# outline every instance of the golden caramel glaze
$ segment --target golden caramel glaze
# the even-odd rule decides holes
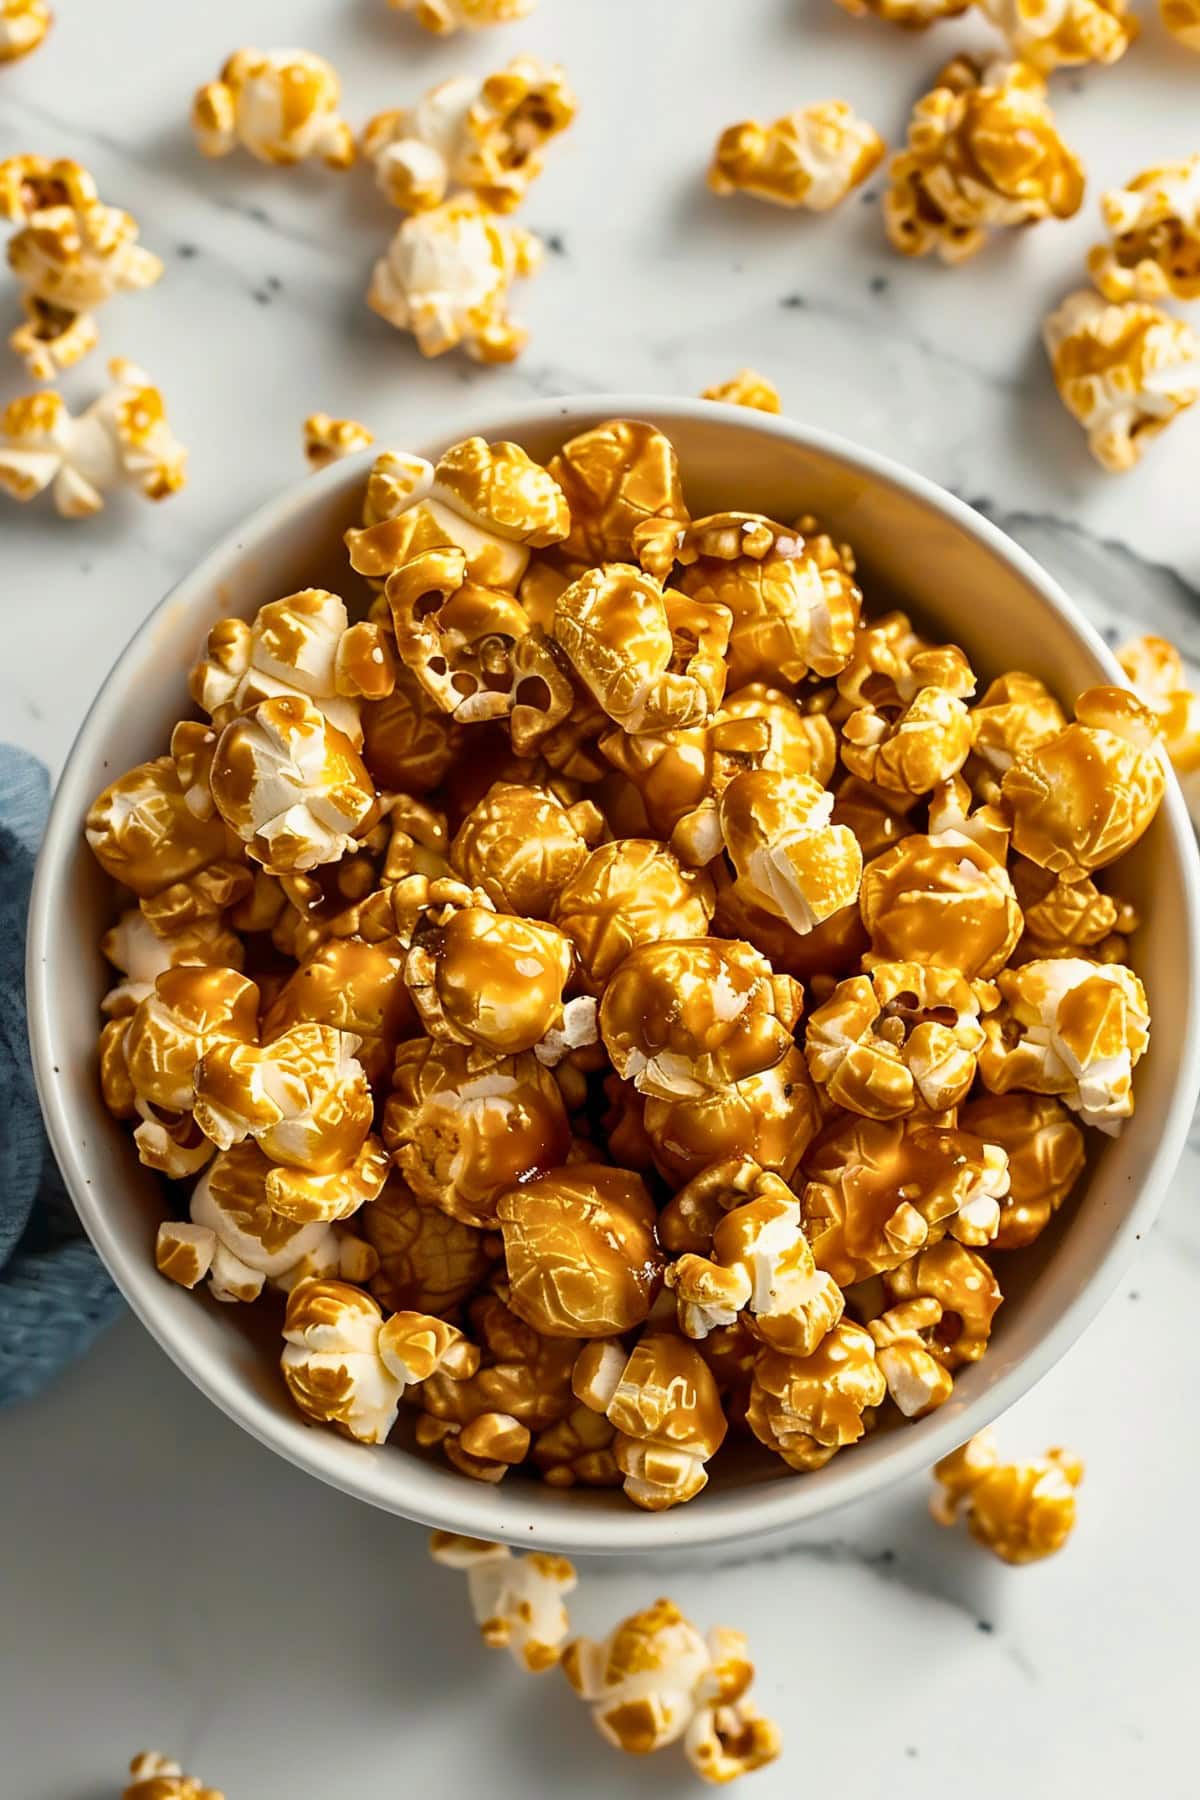
[[[713,925],[720,934],[749,941],[763,953],[777,971],[807,982],[818,976],[834,980],[856,968],[870,945],[857,902],[846,905],[804,935],[794,932],[785,920],[750,901],[743,885],[731,877],[723,861],[711,868],[716,895]]]
[[[1017,671],[1010,671],[990,683],[971,710],[970,719],[973,751],[995,775],[1002,776],[1014,763],[1058,734],[1067,725],[1067,718],[1057,700],[1037,677]]]
[[[506,541],[542,549],[561,542],[567,535],[571,520],[564,493],[550,472],[532,460],[521,446],[509,440],[489,443],[476,435],[451,446],[440,458],[435,469],[434,493],[478,529],[492,532]]]
[[[1058,953],[1073,954],[1102,945],[1115,930],[1127,935],[1139,924],[1138,914],[1129,904],[1101,891],[1089,876],[1075,882],[1056,875],[1019,856],[1013,860],[1011,875],[1024,918],[1025,934],[1022,944],[1053,946]]]
[[[916,829],[905,815],[912,807],[911,796],[886,792],[852,775],[841,781],[835,789],[835,802],[830,821],[849,827],[859,842],[865,862],[869,862]]]
[[[1076,882],[1125,853],[1146,831],[1166,790],[1160,733],[1155,715],[1124,689],[1095,688],[1082,695],[1076,703],[1076,721],[1030,751],[1003,776],[1002,793],[1013,820],[1014,849],[1051,872]]]
[[[407,955],[405,979],[423,1025],[431,1038],[472,1046],[501,1058],[532,1049],[563,1022],[563,991],[572,973],[574,953],[570,940],[552,926],[470,905],[457,911],[443,924],[419,933]]]
[[[704,389],[700,398],[774,414],[780,413],[782,409],[781,397],[771,381],[754,369],[748,367],[742,369],[732,378]]]
[[[602,814],[587,800],[568,807],[548,788],[540,785],[497,781],[466,815],[450,847],[450,862],[464,880],[484,890],[499,910],[530,919],[549,919],[563,887],[577,874],[604,830]]]
[[[414,1310],[446,1316],[452,1313],[481,1286],[501,1251],[499,1239],[451,1217],[434,1205],[419,1202],[405,1183],[393,1172],[376,1198],[361,1209],[355,1228],[376,1251],[380,1263],[368,1286],[386,1311]]]
[[[947,1238],[883,1275],[883,1290],[889,1305],[924,1298],[935,1300],[941,1311],[927,1339],[927,1350],[949,1371],[981,1358],[988,1347],[994,1316],[1004,1297],[992,1269],[981,1255]]]
[[[482,1071],[475,1071],[466,1048],[421,1039],[399,1045],[395,1062],[392,1091],[384,1108],[382,1132],[398,1169],[420,1200],[435,1205],[459,1221],[485,1229],[494,1226],[496,1199],[505,1188],[563,1163],[571,1133],[554,1076],[530,1054],[507,1058]]]
[[[894,1267],[951,1232],[962,1241],[987,1243],[998,1228],[999,1204],[1009,1185],[1004,1151],[962,1130],[940,1128],[913,1117],[883,1122],[846,1114],[834,1118],[811,1146],[804,1161],[803,1222],[818,1266],[829,1271],[843,1288]]]
[[[822,1467],[841,1448],[860,1439],[866,1427],[865,1413],[882,1403],[886,1393],[886,1380],[877,1362],[874,1343],[866,1329],[844,1319],[824,1337],[810,1357],[796,1357],[765,1347],[756,1359],[747,1420],[756,1438],[798,1472]]]
[[[866,1325],[876,1349],[876,1358],[894,1405],[907,1420],[926,1417],[949,1399],[953,1389],[953,1374],[935,1355],[935,1334],[943,1318],[940,1303],[930,1296],[923,1295],[893,1304]]]
[[[651,839],[623,839],[599,846],[561,890],[553,915],[555,924],[573,940],[585,984],[597,994],[621,961],[633,950],[646,943],[705,936],[715,903],[712,884],[704,871],[684,869],[668,849]]]
[[[971,748],[971,720],[963,701],[948,690],[933,685],[919,688],[910,702],[898,710],[872,707],[856,709],[842,724],[841,758],[851,774],[886,791],[903,796],[926,794],[960,770]]]
[[[1041,1458],[1010,1464],[1001,1463],[991,1430],[980,1433],[935,1465],[933,1473],[939,1489],[930,1501],[930,1510],[939,1523],[952,1526],[964,1509],[972,1538],[1007,1563],[1022,1564],[1040,1560],[1062,1549],[1077,1519],[1075,1493],[1085,1473],[1080,1459],[1062,1448],[1051,1449]]]
[[[560,1488],[580,1486],[608,1487],[622,1486],[623,1478],[611,1448],[616,1434],[609,1420],[578,1403],[567,1416],[539,1433],[533,1443],[531,1459],[545,1485]]]
[[[1154,302],[1170,297],[1186,301],[1200,296],[1200,155],[1186,161],[1149,168],[1137,175],[1123,188],[1111,190],[1102,197],[1101,212],[1110,240],[1092,249],[1088,257],[1088,273],[1106,299],[1117,304],[1129,301]]]
[[[235,970],[183,964],[158,976],[153,991],[133,1011],[123,1043],[124,1057],[131,1087],[139,1100],[173,1111],[190,1111],[194,1101],[193,1078],[197,1063],[208,1051],[222,1044],[251,1044],[256,1038],[260,994],[257,985]]]
[[[1194,796],[1196,771],[1200,768],[1200,703],[1177,647],[1161,637],[1145,636],[1127,642],[1118,652],[1118,661],[1138,697],[1158,718],[1168,756],[1181,781],[1190,809],[1195,810]]]
[[[1058,68],[1090,63],[1111,64],[1120,59],[1141,30],[1138,18],[1130,13],[1128,0],[1061,0],[1050,8],[1034,0],[981,0],[981,10],[1005,35],[1014,55],[1027,65],[1047,75]]]
[[[705,1466],[723,1442],[728,1427],[714,1380],[694,1346],[672,1332],[645,1331],[631,1353],[604,1339],[581,1350],[572,1379],[576,1398],[606,1416],[615,1429],[614,1456],[624,1476],[625,1495],[646,1510],[659,1511],[692,1498],[708,1483]]]
[[[670,1182],[682,1184],[714,1162],[746,1157],[787,1178],[792,1174],[818,1127],[818,1102],[801,1051],[793,1047],[779,1063],[722,1091],[710,1092],[697,1099],[647,1099],[643,1118],[659,1172]]]
[[[88,810],[85,829],[89,846],[107,875],[140,897],[150,897],[196,875],[228,855],[225,827],[218,816],[199,817],[188,808],[174,763],[168,755],[135,767],[106,788]]]
[[[775,204],[824,212],[832,209],[873,173],[887,151],[879,134],[844,101],[827,101],[795,110],[766,125],[752,119],[727,127],[719,138],[707,179],[711,189],[722,196],[739,190]]]
[[[496,1202],[496,1214],[502,1231],[511,1309],[542,1335],[558,1338],[601,1338],[629,1332],[644,1323],[661,1282],[662,1262],[655,1232],[655,1207],[643,1180],[633,1172],[581,1161],[545,1173],[504,1191]]]
[[[912,834],[867,864],[863,873],[860,906],[873,960],[910,961],[959,972],[967,980],[994,975],[1008,961],[1022,930],[1022,917],[1008,873],[984,849],[950,832],[944,836]]]
[[[941,70],[935,87],[917,102],[908,126],[908,148],[892,160],[884,213],[889,240],[901,253],[914,257],[934,251],[948,264],[961,262],[981,249],[991,231],[1052,218],[1069,218],[1079,210],[1085,188],[1082,165],[1060,136],[1039,75],[1021,63],[983,65],[962,55]]]
[[[203,1785],[199,1779],[185,1774],[178,1762],[153,1751],[146,1751],[134,1756],[129,1767],[131,1782],[123,1791],[122,1800],[225,1800],[224,1793]]]
[[[461,733],[405,666],[396,668],[394,689],[385,697],[362,704],[363,756],[380,787],[421,795],[432,793],[445,777],[461,745]]]
[[[395,939],[369,944],[356,938],[331,938],[317,945],[291,973],[262,1017],[262,1037],[267,1044],[300,1023],[312,1023],[351,1033],[361,1040],[356,1055],[374,1084],[389,1077],[396,1045],[413,1027],[415,1015],[404,981],[404,953]]]
[[[644,1127],[644,1101],[632,1084],[621,1082],[615,1074],[610,1073],[604,1077],[603,1090],[607,1108],[600,1120],[606,1148],[618,1166],[645,1171],[654,1167],[653,1147]]]
[[[704,1256],[710,1253],[715,1230],[724,1214],[771,1190],[774,1175],[767,1174],[753,1158],[736,1156],[709,1164],[679,1187],[659,1214],[658,1228],[660,1241],[669,1253],[676,1255],[689,1252]]]
[[[343,171],[356,160],[354,131],[339,114],[340,86],[335,70],[323,58],[304,50],[263,52],[247,47],[237,51],[225,61],[219,80],[203,86],[195,93],[190,120],[198,148],[205,157],[223,157],[240,145],[261,162],[287,167],[317,157],[328,167]]]
[[[469,1336],[480,1345],[483,1360],[476,1374],[461,1380],[442,1370],[423,1384],[420,1400],[429,1419],[461,1427],[485,1416],[499,1414],[517,1421],[529,1432],[541,1431],[567,1417],[575,1405],[570,1383],[579,1345],[575,1340],[546,1338],[511,1311],[496,1295],[483,1295],[468,1306]]]
[[[812,674],[828,677],[837,674],[850,656],[862,598],[849,570],[837,559],[830,561],[801,531],[756,514],[729,512],[702,518],[678,533],[673,554],[683,566],[679,585],[699,603],[724,607],[733,615],[729,652],[729,687],[735,690],[750,682],[799,681]]]
[[[560,546],[562,556],[575,566],[633,561],[635,530],[640,526],[670,527],[688,522],[676,452],[667,438],[652,426],[637,421],[609,420],[574,437],[551,458],[547,468],[566,497],[572,529]]]
[[[834,797],[810,776],[781,774],[765,769],[739,775],[722,793],[719,809],[720,831],[744,896],[751,904],[782,919],[801,937],[856,900],[863,874],[862,852],[850,829],[830,823]]]
[[[617,1075],[632,1080],[641,1093],[664,1099],[697,1098],[767,1069],[782,1060],[793,1044],[792,1032],[804,1005],[800,986],[789,976],[774,976],[766,959],[748,943],[703,937],[646,945],[632,951],[608,978],[599,1012],[600,1034]]]
[[[344,686],[342,650],[351,632],[376,638],[376,626],[350,626],[346,606],[339,596],[323,589],[306,589],[262,606],[251,623],[237,616],[219,620],[209,633],[205,655],[191,669],[188,688],[197,705],[210,716],[218,733],[233,718],[267,699],[288,695],[308,697],[356,748],[361,748],[360,709],[353,690]],[[394,658],[377,643],[381,655],[378,677],[386,687],[389,668],[394,670]],[[358,673],[368,680],[367,671],[359,666]]]
[[[373,1104],[364,1070],[354,1055],[359,1040],[351,1033],[303,1021],[266,1044],[221,1041],[205,1049],[195,1068],[195,1117],[207,1136],[223,1150],[251,1135],[273,1161],[317,1175],[331,1174],[353,1162],[360,1152],[372,1122]]]
[[[1148,446],[1200,397],[1200,338],[1189,322],[1146,302],[1107,303],[1090,288],[1071,292],[1044,321],[1042,334],[1056,387],[1064,405],[1086,430],[1089,452],[1110,473],[1122,473],[1135,466]]]
[[[325,1171],[317,1172],[285,1164],[272,1168],[266,1184],[267,1200],[281,1215],[302,1223],[333,1223],[348,1219],[379,1194],[387,1178],[390,1161],[379,1139],[368,1133],[352,1157]]]
[[[1063,1105],[1051,1096],[1019,1092],[1004,1094],[982,1094],[960,1110],[961,1128],[1003,1148],[1009,1159],[1010,1191],[1002,1200],[1000,1223],[993,1249],[1020,1249],[1035,1241],[1073,1189],[1085,1166],[1084,1136]]]

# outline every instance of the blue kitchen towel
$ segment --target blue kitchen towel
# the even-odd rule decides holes
[[[27,1034],[24,962],[27,913],[35,857],[48,809],[49,777],[41,762],[17,748],[0,744],[0,1407],[34,1396],[69,1362],[85,1352],[122,1308],[119,1295],[79,1226],[46,1139],[33,1078]]]

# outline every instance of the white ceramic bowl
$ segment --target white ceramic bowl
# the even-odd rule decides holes
[[[269,1309],[218,1306],[157,1276],[152,1250],[163,1194],[99,1099],[95,1058],[99,1000],[108,982],[97,943],[113,912],[112,890],[85,846],[82,822],[91,799],[120,771],[165,749],[172,722],[189,710],[184,676],[212,622],[310,584],[355,590],[339,540],[359,509],[369,454],[302,481],[255,514],[159,605],[115,664],[80,731],[56,794],[31,903],[28,962],[31,1031],[37,1079],[53,1144],[84,1225],[132,1307],[181,1369],[222,1409],[264,1443],[329,1484],[394,1513],[470,1533],[579,1552],[665,1551],[774,1532],[869,1494],[928,1465],[1000,1413],[1047,1371],[1099,1309],[1157,1208],[1180,1151],[1197,1094],[1198,866],[1192,831],[1174,783],[1154,827],[1122,866],[1121,885],[1146,918],[1132,957],[1150,992],[1154,1044],[1137,1073],[1137,1114],[1119,1139],[1096,1142],[1082,1189],[1033,1249],[1001,1260],[1006,1297],[987,1358],[959,1374],[951,1401],[924,1422],[879,1433],[814,1474],[796,1477],[756,1448],[720,1458],[707,1491],[665,1516],[639,1512],[613,1491],[557,1490],[515,1477],[496,1487],[474,1483],[409,1447],[364,1448],[301,1422],[277,1378],[278,1320]],[[698,401],[622,395],[540,402],[467,423],[420,448],[429,458],[469,431],[516,440],[542,458],[568,436],[609,415],[653,419],[677,444],[692,512],[741,507],[789,519],[809,509],[854,545],[870,610],[902,605],[937,637],[962,643],[982,678],[1014,666],[1037,673],[1067,701],[1096,680],[1120,679],[1112,654],[1029,556],[958,500],[880,457],[781,419]]]

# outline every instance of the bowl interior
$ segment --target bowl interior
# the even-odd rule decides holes
[[[188,1375],[252,1433],[318,1477],[388,1510],[468,1532],[588,1552],[675,1548],[780,1528],[838,1505],[930,1463],[1002,1410],[1061,1354],[1114,1283],[1134,1238],[1146,1227],[1181,1146],[1196,1087],[1196,1051],[1188,1027],[1196,996],[1196,854],[1177,792],[1121,870],[1121,889],[1151,922],[1135,938],[1133,960],[1148,987],[1154,1043],[1139,1072],[1137,1114],[1121,1137],[1098,1144],[1075,1199],[1035,1247],[1000,1260],[1005,1299],[987,1358],[958,1375],[952,1400],[929,1420],[876,1435],[816,1473],[797,1479],[757,1448],[724,1453],[704,1494],[666,1517],[639,1513],[613,1492],[554,1490],[516,1477],[494,1488],[471,1482],[412,1448],[368,1449],[303,1425],[277,1379],[278,1310],[220,1306],[156,1276],[152,1241],[165,1207],[163,1186],[137,1162],[128,1133],[103,1110],[94,1075],[98,1001],[110,981],[97,944],[114,911],[111,889],[84,845],[82,822],[90,799],[122,770],[164,750],[172,723],[190,710],[185,675],[212,622],[308,585],[326,585],[353,602],[365,596],[340,547],[343,529],[356,521],[370,455],[334,467],[275,500],[225,542],[160,605],[118,661],[84,724],[59,787],[31,907],[29,984],[36,1069],[52,1138],[85,1225],[136,1312]],[[616,412],[655,420],[677,443],[692,513],[737,507],[791,519],[809,511],[854,546],[870,611],[902,605],[934,636],[962,643],[982,680],[1013,666],[1041,676],[1065,701],[1096,680],[1119,678],[1112,656],[1029,558],[962,504],[882,461],[784,422],[695,402],[621,398],[543,403],[467,428],[520,441],[536,457],[545,457],[569,434]],[[434,457],[461,429],[420,448]]]

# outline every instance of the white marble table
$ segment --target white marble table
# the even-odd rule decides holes
[[[691,393],[750,361],[777,379],[790,412],[892,453],[967,496],[1028,545],[1104,624],[1153,623],[1200,650],[1199,418],[1179,425],[1136,474],[1115,482],[1094,469],[1050,385],[1036,336],[1040,313],[1075,281],[1095,215],[1042,228],[956,272],[895,259],[863,198],[822,222],[707,196],[701,174],[715,131],[731,118],[843,93],[895,139],[912,98],[945,56],[988,35],[968,21],[917,39],[849,20],[827,0],[546,0],[526,27],[447,46],[422,37],[378,0],[213,0],[202,7],[57,0],[58,28],[38,57],[0,74],[0,155],[29,149],[83,158],[168,263],[162,287],[105,313],[103,343],[155,372],[192,454],[192,485],[161,511],[120,505],[84,527],[6,508],[0,523],[0,729],[58,765],[101,673],[138,620],[218,533],[300,470],[298,424],[309,409],[355,414],[400,440],[524,394],[619,388]],[[141,1743],[169,1746],[239,1800],[356,1800],[360,1794],[683,1794],[689,1779],[670,1753],[647,1765],[616,1762],[565,1695],[477,1652],[455,1579],[426,1565],[421,1533],[318,1487],[259,1448],[207,1405],[129,1319],[41,1404],[0,1419],[0,1788],[7,1800],[100,1800]],[[671,1573],[670,1589],[699,1620],[745,1626],[759,1662],[761,1703],[786,1722],[788,1757],[748,1790],[763,1798],[841,1787],[850,1797],[965,1792],[977,1800],[1154,1789],[1166,1800],[1193,1794],[1195,1491],[1200,1459],[1189,1386],[1200,1260],[1193,1152],[1137,1265],[1085,1339],[1001,1427],[1005,1444],[1031,1452],[1063,1437],[1088,1458],[1079,1529],[1067,1554],[1042,1568],[1010,1573],[926,1522],[923,1482],[828,1522],[783,1556],[741,1559],[737,1549]],[[519,303],[533,340],[514,369],[484,372],[455,359],[429,366],[362,306],[366,271],[391,222],[366,180],[200,161],[184,129],[188,94],[244,38],[326,51],[342,72],[353,117],[412,99],[431,80],[529,48],[566,61],[584,109],[526,210],[552,251]],[[1097,192],[1143,165],[1200,149],[1200,70],[1148,21],[1145,39],[1118,69],[1058,77],[1055,104]],[[575,1617],[594,1631],[659,1589],[650,1569],[589,1571]],[[71,399],[89,399],[101,364],[96,356],[68,378]],[[22,388],[12,361],[0,364],[0,399]]]

